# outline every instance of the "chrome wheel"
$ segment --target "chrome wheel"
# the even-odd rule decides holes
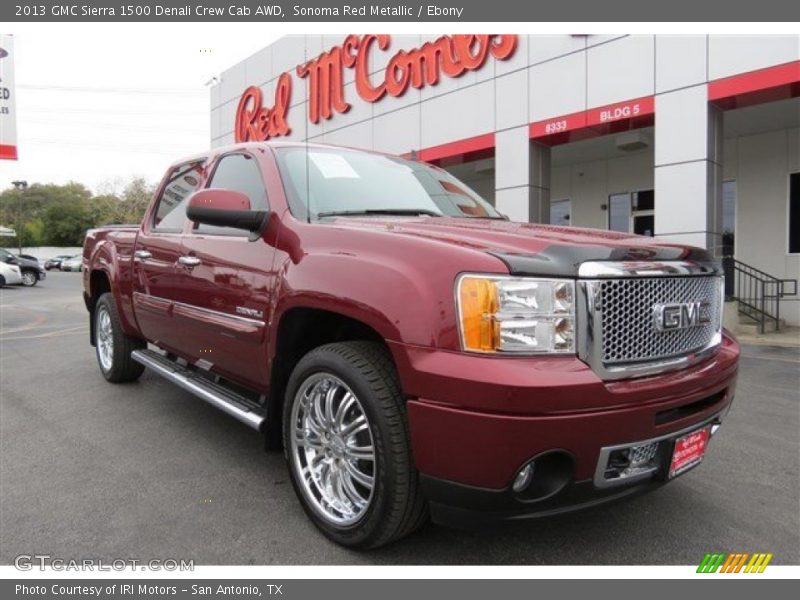
[[[96,335],[97,351],[98,357],[101,367],[104,371],[110,371],[113,365],[113,352],[114,346],[112,324],[109,312],[104,306],[98,309],[96,321]]]
[[[302,383],[293,400],[291,418],[291,460],[304,495],[316,513],[331,524],[346,526],[358,522],[366,513],[372,500],[375,483],[376,460],[370,424],[358,398],[342,380],[329,373],[314,373]]]
[[[29,271],[25,271],[22,275],[22,281],[25,286],[32,286],[36,284],[37,278],[35,274]]]

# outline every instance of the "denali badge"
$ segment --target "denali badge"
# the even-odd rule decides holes
[[[654,305],[653,310],[656,330],[661,331],[666,331],[691,328],[703,325],[710,322],[710,304],[706,301],[698,301],[694,302],[661,304]]]
[[[236,306],[236,314],[243,315],[249,317],[259,318],[263,318],[263,311],[251,308],[240,306]]]

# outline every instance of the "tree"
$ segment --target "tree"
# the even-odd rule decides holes
[[[0,224],[17,230],[18,237],[0,238],[0,243],[9,246],[16,246],[20,241],[22,246],[55,245],[80,245],[87,229],[101,225],[140,222],[153,194],[154,187],[141,177],[134,177],[124,186],[119,182],[108,182],[102,186],[105,193],[95,195],[81,183],[71,182],[63,185],[47,184],[32,184],[26,190],[7,189],[0,192]]]
[[[119,222],[118,218],[121,202],[116,196],[108,195],[93,196],[88,202],[88,208],[91,219],[94,225],[102,225],[115,223]]]
[[[129,223],[140,223],[146,210],[155,191],[154,186],[150,184],[142,177],[134,177],[124,188],[121,201],[123,218],[120,222]]]
[[[96,225],[86,202],[71,202],[53,203],[44,210],[43,219],[45,227],[45,237],[47,245],[60,246],[72,246],[81,245],[86,231]]]
[[[24,224],[24,232],[23,240],[26,246],[39,246],[44,245],[46,228],[43,220],[40,216],[33,219]]]

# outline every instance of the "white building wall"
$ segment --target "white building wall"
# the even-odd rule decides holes
[[[735,255],[740,260],[779,278],[800,279],[800,255],[788,253],[787,235],[788,219],[789,175],[794,172],[800,172],[800,127],[740,137],[728,141],[726,145],[727,156],[731,157],[725,172],[725,179],[735,179],[737,183],[737,197]],[[800,325],[800,298],[787,296],[781,303],[782,317],[792,324]]]
[[[336,115],[321,131],[310,128],[309,137],[325,140],[325,134],[355,126],[362,120],[377,118],[417,105],[420,111],[407,110],[401,117],[407,129],[421,129],[420,139],[405,138],[423,147],[521,125],[523,110],[527,110],[528,123],[617,102],[702,84],[707,81],[800,59],[800,36],[557,35],[520,36],[516,54],[508,61],[489,60],[483,69],[452,79],[444,77],[438,85],[410,91],[400,98],[386,98],[370,106],[350,92],[353,108],[347,115]],[[330,35],[287,36],[222,73],[219,84],[211,88],[212,146],[217,146],[232,138],[235,104],[246,85],[260,85],[269,99],[276,77],[344,40],[344,36]],[[393,36],[387,52],[375,51],[371,70],[379,74],[396,50],[416,47],[435,36]],[[297,108],[305,103],[305,81],[295,79],[292,96],[293,138],[305,138],[304,120]],[[353,81],[352,69],[344,70],[347,84]],[[364,140],[362,126],[353,141]],[[397,146],[391,136],[380,143]],[[380,126],[392,132],[393,124]],[[335,136],[343,140],[347,135],[341,132]]]
[[[795,61],[800,58],[800,36],[779,35],[715,35],[708,37],[708,76],[711,80],[729,77],[737,74]]]
[[[444,77],[438,85],[409,91],[401,98],[387,97],[372,105],[363,102],[349,88],[348,97],[354,106],[348,114],[338,115],[320,127],[310,126],[307,137],[328,142],[328,137],[360,141],[359,136],[333,133],[369,119],[385,121],[367,135],[367,127],[360,127],[365,147],[371,145],[375,130],[399,134],[375,138],[383,150],[400,151],[426,147],[635,98],[657,94],[756,69],[800,59],[800,36],[522,35],[515,55],[505,62],[490,58],[482,69],[455,79]],[[287,36],[222,73],[219,84],[211,88],[212,147],[232,141],[233,117],[239,96],[247,85],[260,85],[269,100],[276,77],[344,40],[344,36],[330,35]],[[386,52],[374,51],[372,64],[374,76],[380,78],[389,57],[398,50],[416,47],[435,36],[393,36]],[[292,97],[292,139],[306,139],[305,81],[295,78]],[[353,82],[353,70],[345,69],[346,83]],[[406,108],[399,116],[382,118]]]
[[[306,81],[295,77],[293,68],[344,40],[344,36],[287,36],[222,73],[219,84],[211,88],[211,146],[218,147],[233,142],[234,116],[239,97],[247,85],[259,85],[270,105],[277,76],[287,70],[294,74],[290,119],[293,138],[399,153],[423,149],[488,133],[496,134],[496,142],[526,129],[527,124],[646,96],[656,96],[655,147],[627,156],[552,167],[549,183],[531,179],[531,170],[519,181],[520,165],[531,165],[531,156],[515,156],[513,151],[496,152],[495,174],[478,174],[469,184],[520,219],[540,213],[550,199],[570,198],[572,225],[607,228],[607,213],[601,207],[614,192],[656,189],[656,234],[667,233],[676,239],[715,246],[719,235],[716,190],[720,180],[734,178],[738,181],[737,257],[778,276],[799,277],[800,258],[786,254],[788,172],[800,170],[798,151],[800,144],[797,128],[726,140],[724,155],[709,144],[709,131],[716,119],[709,118],[707,83],[725,77],[800,60],[800,36],[546,35],[520,36],[516,54],[508,61],[489,60],[482,69],[455,79],[443,77],[438,85],[410,91],[400,98],[386,97],[374,105],[363,102],[352,87],[353,71],[345,68],[347,100],[353,105],[350,111],[314,125],[307,121]],[[436,36],[392,36],[388,51],[373,50],[372,76],[381,79],[387,61],[397,50],[413,48]],[[800,309],[796,301],[789,319],[800,323]]]

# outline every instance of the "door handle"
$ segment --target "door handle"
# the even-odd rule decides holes
[[[145,260],[151,258],[152,255],[150,251],[144,250],[138,250],[134,252],[134,257],[141,260]]]
[[[178,260],[179,263],[185,267],[192,268],[201,264],[201,260],[195,256],[181,256]]]

